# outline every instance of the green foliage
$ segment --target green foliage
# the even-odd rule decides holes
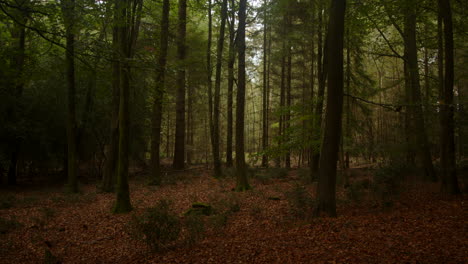
[[[188,245],[192,245],[193,244],[197,241],[203,238],[203,237],[205,230],[205,223],[202,215],[188,215],[184,218],[183,223],[185,231],[185,241]]]
[[[21,223],[17,221],[15,217],[11,217],[10,219],[2,218],[0,218],[0,234],[6,234],[15,229],[22,227],[22,225]]]
[[[308,192],[306,188],[302,185],[296,184],[292,190],[286,193],[286,197],[291,207],[291,214],[295,217],[302,219],[307,218],[311,218],[313,210],[315,206],[316,202]]]
[[[170,202],[165,200],[160,200],[155,207],[147,209],[145,211],[141,216],[133,215],[133,216],[129,224],[130,233],[134,239],[143,241],[151,250],[157,251],[161,251],[166,249],[179,238],[182,227],[179,217],[172,211]]]
[[[213,213],[213,209],[211,205],[206,204],[197,202],[198,203],[193,203],[191,208],[185,212],[185,215],[188,216],[198,216],[203,215],[208,216],[212,214]]]
[[[308,184],[317,181],[317,178],[315,174],[311,176],[311,172],[310,168],[299,168],[297,171],[297,175],[299,179],[303,184]]]
[[[371,183],[369,179],[366,179],[357,181],[351,183],[346,190],[346,195],[348,199],[354,202],[360,202],[362,199],[364,195],[365,190],[369,189]]]
[[[45,249],[44,253],[44,257],[43,262],[45,264],[54,264],[61,263],[59,259],[54,255],[52,253],[49,249]]]
[[[12,195],[8,195],[0,197],[0,209],[8,209],[13,207],[15,202],[15,197]]]
[[[288,169],[284,168],[269,168],[265,169],[259,169],[255,170],[251,169],[248,171],[252,172],[248,175],[252,178],[256,179],[262,183],[263,184],[267,184],[273,179],[283,179],[287,177],[288,173]]]
[[[387,165],[377,169],[374,173],[373,179],[372,190],[376,198],[381,204],[384,207],[391,207],[393,204],[393,199],[400,194],[402,184],[403,176],[407,174],[412,169],[401,163],[397,163],[395,164]]]

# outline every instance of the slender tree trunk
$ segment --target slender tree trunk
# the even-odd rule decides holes
[[[453,37],[452,14],[449,0],[438,0],[439,7],[439,11],[443,20],[444,29],[445,51],[445,75],[443,89],[442,93],[439,95],[441,104],[440,114],[441,134],[441,159],[442,181],[442,192],[449,194],[459,194],[460,192],[456,171],[455,142],[454,135],[454,103],[453,99],[454,95],[453,89],[454,83],[454,50]]]
[[[331,61],[327,64],[329,75],[328,74],[327,105],[325,121],[324,138],[321,150],[319,169],[319,179],[317,189],[318,203],[317,210],[317,214],[325,213],[326,215],[336,217],[336,169],[341,131],[343,95],[343,47],[344,23],[346,0],[332,0],[329,22],[328,45],[328,56]]]
[[[207,79],[208,93],[209,119],[208,117],[209,124],[210,138],[212,154],[213,154],[213,160],[214,158],[215,147],[214,134],[213,109],[213,100],[212,77],[212,71],[211,56],[212,34],[212,4],[211,0],[208,0],[208,32],[207,49],[206,53],[207,67]]]
[[[322,4],[319,5],[318,26],[318,44],[317,67],[319,84],[318,82],[318,88],[314,122],[314,135],[313,139],[315,147],[313,153],[312,160],[311,173],[312,173],[311,177],[314,178],[314,176],[318,171],[320,156],[320,151],[321,130],[323,110],[323,104],[325,92],[325,88],[327,75],[327,40],[325,40],[325,45],[323,42],[323,33],[322,35],[323,25]]]
[[[231,10],[230,14],[229,33],[229,46],[228,71],[228,87],[227,110],[227,129],[226,152],[226,167],[232,167],[233,163],[232,151],[233,139],[233,95],[234,77],[234,73],[235,53],[236,55],[235,46],[235,11],[234,2],[235,1],[231,0],[230,4]]]
[[[169,28],[169,20],[170,0],[164,0],[163,2],[161,26],[160,37],[160,50],[156,68],[156,82],[154,94],[154,98],[152,120],[152,129],[151,152],[151,175],[150,184],[160,185],[162,176],[161,172],[160,159],[161,128],[163,109],[163,101],[165,90],[165,77],[167,57]]]
[[[106,154],[106,163],[101,188],[104,192],[113,192],[115,186],[118,157],[119,127],[119,113],[120,91],[120,78],[121,73],[119,53],[119,28],[117,25],[118,12],[115,8],[114,12],[113,39],[112,82],[111,122],[110,131],[110,138],[109,147]]]
[[[240,0],[239,7],[239,19],[237,44],[238,52],[238,86],[236,102],[237,103],[236,112],[236,168],[237,178],[236,191],[244,191],[250,189],[248,182],[245,160],[244,145],[244,131],[245,125],[244,121],[245,109],[245,89],[246,85],[245,58],[245,38],[246,16],[246,12],[247,0]]]
[[[77,169],[76,132],[76,126],[75,93],[76,90],[75,85],[75,63],[74,58],[75,54],[74,50],[75,40],[75,0],[69,0],[67,1],[63,1],[61,7],[65,23],[66,35],[66,73],[68,97],[67,125],[68,167],[68,182],[67,187],[68,191],[75,193],[78,192]]]
[[[407,74],[405,81],[410,88],[411,104],[413,109],[411,118],[413,118],[415,127],[415,142],[417,146],[419,157],[423,167],[425,179],[434,181],[437,179],[435,173],[432,162],[427,135],[425,128],[422,106],[420,85],[419,78],[419,74],[417,57],[416,36],[416,14],[413,7],[416,5],[409,5],[405,10],[405,36],[404,40],[405,44],[405,52],[406,56],[405,58]]]
[[[221,77],[222,59],[224,44],[225,27],[227,14],[227,0],[223,0],[221,8],[221,20],[220,29],[217,46],[217,50],[215,84],[214,104],[213,129],[213,152],[214,174],[215,177],[220,177],[222,173],[221,170],[221,163],[219,150],[220,146],[219,124],[220,104]]]
[[[134,49],[138,35],[142,8],[142,0],[118,0],[115,7],[118,11],[119,31],[120,57],[121,75],[119,115],[119,149],[117,174],[116,195],[116,202],[113,209],[113,213],[125,213],[132,210],[132,206],[130,200],[128,179],[129,159],[129,143],[130,139],[129,134],[130,130],[129,125],[130,121],[129,104],[131,73],[131,68],[130,61],[133,57]]]
[[[287,53],[287,65],[286,88],[286,107],[287,109],[285,117],[285,129],[284,133],[286,138],[287,145],[289,145],[290,140],[291,142],[290,132],[291,108],[291,92],[292,70],[292,59],[291,42],[292,41],[288,40]],[[285,158],[285,168],[291,168],[291,151],[289,147],[287,147]],[[290,19],[288,16],[288,28],[290,28]]]
[[[179,0],[178,15],[177,52],[178,67],[177,74],[176,108],[176,120],[175,143],[174,154],[173,169],[184,169],[185,153],[185,68],[186,48],[185,44],[186,32],[186,18],[187,0]]]
[[[267,80],[268,76],[267,67],[268,62],[267,51],[267,4],[267,0],[264,0],[264,8],[263,13],[264,17],[263,26],[263,80],[262,103],[262,150],[264,153],[262,156],[262,167],[268,167],[268,157],[266,153],[268,146],[268,100],[269,102],[268,93],[268,89],[269,89]]]
[[[9,121],[14,123],[18,122],[18,113],[17,109],[23,92],[24,84],[24,79],[23,75],[25,59],[25,45],[26,31],[24,26],[27,22],[26,16],[22,15],[17,18],[22,25],[15,22],[13,27],[12,38],[16,41],[17,47],[11,59],[11,67],[14,74],[13,89],[12,94],[15,99],[12,105],[7,106],[7,117]],[[11,143],[10,147],[11,151],[10,162],[7,174],[7,181],[8,185],[17,185],[17,176],[18,158],[21,147],[21,140],[17,136]]]

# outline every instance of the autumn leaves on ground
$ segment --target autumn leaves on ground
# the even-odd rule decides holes
[[[93,183],[82,187],[81,194],[66,194],[59,188],[48,187],[2,191],[0,218],[0,262],[5,263],[227,263],[468,263],[468,200],[466,195],[455,197],[441,197],[438,185],[409,181],[402,183],[389,183],[383,170],[356,169],[352,170],[349,187],[337,189],[338,218],[313,218],[312,213],[316,184],[306,181],[308,172],[302,169],[288,171],[281,169],[251,171],[253,190],[241,193],[232,191],[236,180],[229,176],[215,180],[206,169],[200,168],[168,175],[162,187],[148,186],[141,175],[132,176],[130,187],[134,212],[115,216],[109,211],[115,200],[114,194],[99,193]],[[165,223],[161,236],[166,236],[167,240],[157,244],[145,243],[159,228],[146,230],[142,235],[143,216],[148,214],[148,208],[158,207],[161,212],[162,204],[169,208],[169,213],[163,217],[159,211],[159,223]],[[186,214],[195,202],[211,208],[206,214]],[[164,230],[179,230],[178,235],[164,234]]]

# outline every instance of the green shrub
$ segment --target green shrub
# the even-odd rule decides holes
[[[399,195],[401,190],[401,185],[404,175],[412,170],[404,165],[394,164],[382,167],[376,170],[373,177],[372,187],[372,191],[374,195],[383,207],[391,207],[393,204],[393,199]]]
[[[17,221],[14,217],[9,219],[1,218],[0,219],[0,234],[6,234],[13,230],[22,226],[22,224]]]
[[[44,258],[43,263],[46,264],[54,264],[61,263],[61,261],[55,256],[52,253],[49,249],[45,249],[44,254]]]
[[[304,186],[296,184],[292,190],[286,193],[286,197],[288,200],[291,207],[291,212],[295,217],[300,218],[307,218],[311,216],[315,205],[315,201],[308,192]]]
[[[302,183],[307,184],[318,181],[315,174],[311,174],[311,172],[310,168],[300,168],[297,170],[297,174],[299,179]]]
[[[6,195],[8,196],[4,196],[0,197],[0,209],[8,209],[12,207],[13,207],[15,199],[16,198],[12,195]]]
[[[184,219],[183,224],[185,228],[186,233],[185,236],[185,240],[187,244],[191,245],[202,238],[205,230],[205,226],[203,216],[201,215],[187,215]]]
[[[228,168],[223,168],[221,177],[231,178],[235,178],[236,176],[236,169],[233,167],[226,167]]]
[[[156,251],[160,251],[167,248],[178,239],[181,229],[181,223],[178,216],[172,211],[170,202],[161,199],[155,207],[147,209],[142,215],[138,216],[134,215],[131,220],[129,226],[132,237],[138,240],[140,240],[147,244],[150,249]]]

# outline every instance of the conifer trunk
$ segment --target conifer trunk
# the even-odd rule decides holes
[[[454,55],[453,32],[451,8],[449,0],[438,0],[439,9],[443,22],[445,46],[445,78],[443,78],[443,88],[439,96],[441,105],[440,114],[441,133],[440,138],[441,150],[442,192],[449,194],[459,194],[460,192],[456,171],[456,166],[454,130],[454,103],[453,99],[454,95],[453,89],[454,83]]]
[[[156,68],[156,81],[153,107],[152,122],[151,158],[151,184],[160,185],[161,181],[160,151],[161,135],[161,128],[163,109],[163,101],[165,90],[165,77],[168,45],[169,25],[169,16],[170,4],[169,0],[164,0],[163,2],[160,39],[160,50]]]
[[[318,201],[317,210],[318,216],[322,213],[332,217],[336,217],[336,171],[341,131],[343,100],[343,49],[344,27],[344,23],[346,0],[332,0],[329,20],[328,33],[328,51],[329,64],[327,64],[328,70],[327,102],[323,143],[321,149],[319,168],[319,176],[317,190]]]
[[[173,169],[183,169],[185,161],[185,68],[186,48],[185,44],[186,34],[186,18],[187,0],[179,0],[178,12],[177,55],[178,66],[176,81],[177,82],[176,99],[176,120],[175,143],[174,152]]]
[[[245,107],[245,88],[246,84],[245,59],[245,38],[246,16],[246,12],[247,0],[240,0],[239,9],[239,19],[237,43],[238,55],[238,86],[236,102],[237,103],[236,110],[236,168],[237,178],[236,191],[244,191],[250,189],[248,182],[245,160],[244,145],[244,131],[245,125],[244,121]]]

